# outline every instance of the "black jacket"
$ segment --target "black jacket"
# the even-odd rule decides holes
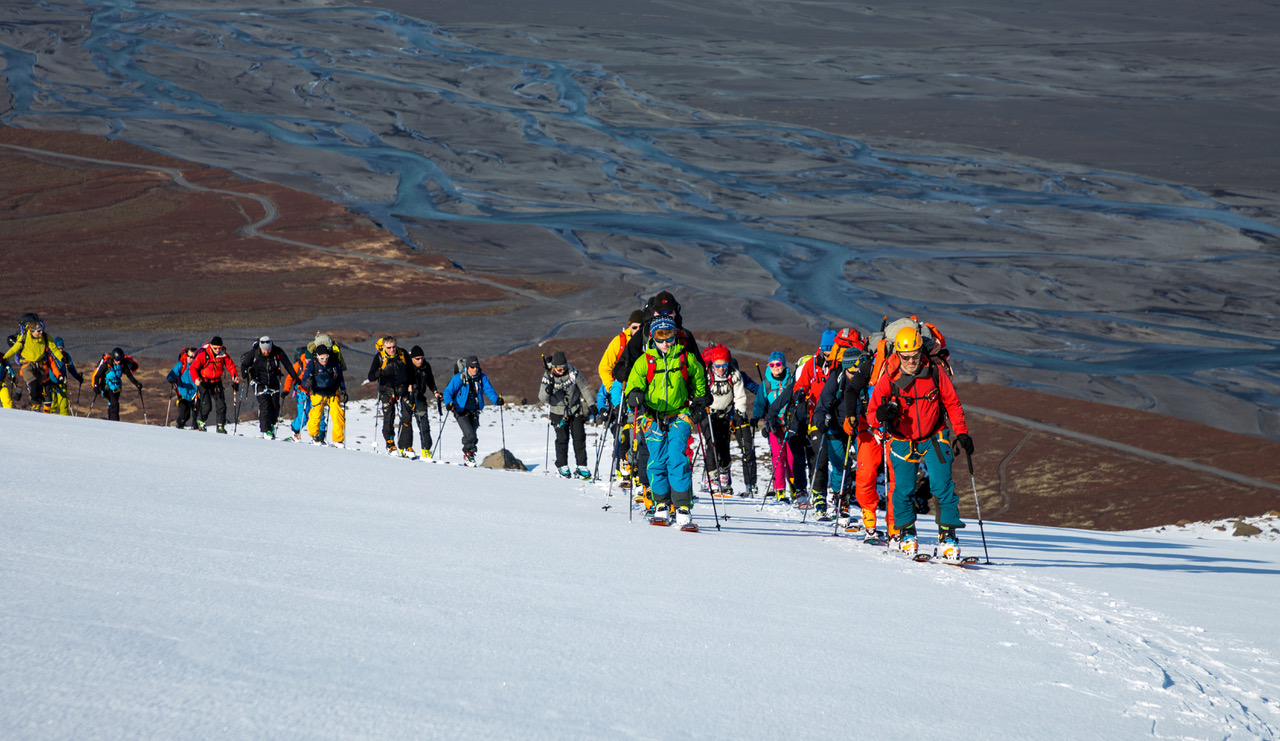
[[[255,342],[252,348],[241,357],[240,364],[241,375],[256,385],[259,390],[280,390],[282,377],[287,373],[292,377],[295,383],[301,383],[294,371],[287,355],[279,346],[273,346],[271,352],[264,356],[260,351],[259,345]]]
[[[374,355],[367,379],[379,382],[379,394],[394,394],[402,396],[407,395],[407,388],[411,382],[411,376],[412,364],[406,351],[401,348],[397,347],[395,356],[388,358],[380,351]]]

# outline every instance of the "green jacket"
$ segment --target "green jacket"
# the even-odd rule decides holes
[[[624,397],[637,388],[643,390],[648,407],[663,416],[673,415],[685,410],[691,397],[705,397],[707,393],[706,373],[699,359],[691,355],[687,359],[688,378],[687,383],[681,372],[680,357],[686,353],[684,346],[678,344],[671,347],[664,358],[656,347],[650,347],[632,366],[624,391]],[[653,382],[648,381],[648,371],[651,358],[654,365]]]

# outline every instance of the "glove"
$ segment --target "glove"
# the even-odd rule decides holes
[[[23,391],[21,385],[15,383],[13,387],[12,395],[12,399],[16,402],[22,400]],[[95,389],[96,392],[96,386]]]
[[[900,407],[897,401],[890,401],[880,405],[876,411],[876,418],[882,425],[889,426],[893,424],[900,416]]]
[[[239,391],[240,385],[238,381],[233,381],[232,386],[233,393],[238,393]]]
[[[446,410],[451,413],[457,412],[456,411],[456,406],[452,403],[450,403],[446,405]]]
[[[629,393],[626,399],[626,405],[629,407],[634,409],[643,407],[645,404],[643,391],[639,389],[635,389]]]
[[[505,401],[503,397],[502,396],[498,396],[496,403],[499,406],[505,406]]]
[[[594,404],[589,407],[588,412],[588,417],[594,417],[598,416],[600,411],[598,407]]]
[[[550,383],[545,384],[544,389],[546,395],[550,396],[555,393],[555,389],[554,384]]]
[[[706,418],[706,400],[700,397],[690,400],[689,408],[690,420],[695,425],[700,425]]]
[[[135,382],[135,385],[138,391],[142,391],[144,385],[140,382]]]
[[[974,445],[970,436],[965,433],[959,433],[955,439],[955,443],[961,447],[966,453],[966,454],[971,456],[974,451]]]
[[[854,436],[858,433],[854,425],[854,419],[847,416],[843,423],[843,429],[846,435]]]
[[[349,397],[347,391],[343,388],[339,393],[339,397],[341,404],[345,405],[348,401]]]
[[[758,431],[760,426],[761,418],[759,417],[753,417],[749,420],[749,424],[754,431]]]

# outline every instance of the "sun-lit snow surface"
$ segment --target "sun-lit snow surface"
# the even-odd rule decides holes
[[[530,410],[485,411],[481,454],[506,444],[533,473],[474,470],[313,446],[0,411],[0,533],[0,738],[490,738],[792,738],[876,735],[964,738],[1273,738],[1280,734],[1280,643],[1274,596],[1280,549],[1275,541],[1205,540],[1185,533],[1121,534],[985,523],[993,566],[981,571],[915,564],[829,531],[777,505],[718,503],[730,516],[716,532],[708,498],[697,503],[698,535],[631,522],[623,498],[606,512],[604,488],[543,476],[546,422]],[[366,448],[375,422],[366,408],[353,411],[350,444]],[[441,453],[456,463],[459,432],[449,425]],[[983,553],[975,522],[963,537],[968,553]]]

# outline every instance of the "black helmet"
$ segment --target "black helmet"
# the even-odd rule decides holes
[[[123,361],[125,358],[125,354],[122,348],[117,347],[112,350],[111,354],[113,358],[117,361]]]

